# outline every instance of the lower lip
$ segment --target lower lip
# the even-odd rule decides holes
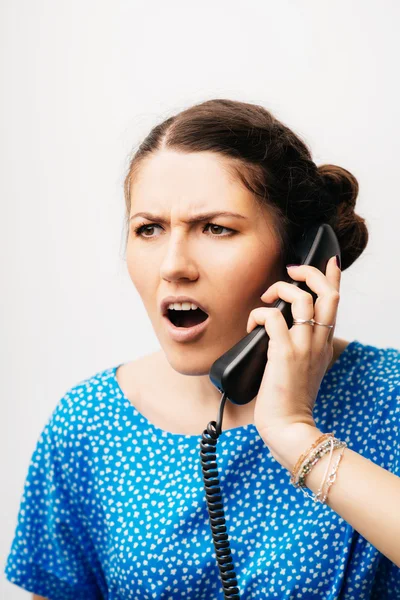
[[[199,337],[201,334],[207,327],[210,320],[209,315],[205,321],[197,325],[190,327],[182,328],[184,327],[176,327],[168,318],[164,316],[163,318],[166,322],[167,329],[172,339],[178,342],[190,341]]]

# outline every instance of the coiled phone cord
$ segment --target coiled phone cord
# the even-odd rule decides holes
[[[223,412],[226,400],[226,394],[223,393],[218,416],[218,422],[212,421],[207,425],[207,429],[203,431],[202,438],[200,444],[201,449],[200,454],[206,497],[214,545],[224,593],[224,598],[232,600],[240,600],[237,584],[237,580],[232,560],[229,540],[225,524],[224,512],[218,475],[218,468],[216,462],[216,444],[221,432]]]

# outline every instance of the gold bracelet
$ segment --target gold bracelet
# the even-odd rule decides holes
[[[307,476],[314,466],[326,453],[330,451],[330,446],[329,448],[330,441],[326,442],[318,448],[316,450],[312,457],[303,464],[298,476],[297,482],[294,483],[295,487],[305,487],[306,485],[305,481]],[[334,449],[342,447],[345,443],[336,438],[333,438],[333,443]]]
[[[295,487],[300,487],[304,484],[299,483],[300,477],[305,474],[303,473],[306,469],[312,462],[316,456],[320,454],[321,450],[326,449],[324,448],[329,448],[330,439],[332,439],[335,446],[339,440],[332,436],[319,443],[317,447],[312,449],[305,458],[298,469],[296,475],[291,481]]]
[[[345,448],[347,446],[346,442],[341,442],[340,440],[336,440],[336,448],[342,448],[342,453],[341,453],[337,462],[333,469],[328,478],[328,487],[324,497],[321,503],[325,503],[330,487],[334,481],[336,477],[336,471],[338,467],[340,460]],[[305,485],[303,486],[298,486],[302,491],[304,495],[314,500],[314,501],[319,500],[319,496],[317,491],[317,498],[315,495],[313,496],[306,492]],[[323,454],[315,459],[314,465],[323,455]],[[330,450],[326,448],[325,454]],[[335,444],[334,440],[333,442],[334,446]]]
[[[329,468],[330,468],[334,449],[333,439],[331,436],[330,441],[330,452],[329,461],[326,467],[325,472],[320,485],[316,494],[314,497],[314,501],[319,500],[328,474]]]
[[[322,435],[321,435],[300,457],[296,463],[292,471],[290,481],[293,485],[295,480],[297,473],[298,470],[304,460],[312,450],[318,446],[322,441],[329,437],[335,435],[332,433],[326,433]]]

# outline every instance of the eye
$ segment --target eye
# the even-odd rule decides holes
[[[151,228],[153,228],[157,225],[142,224],[134,229],[134,232],[136,236],[141,237],[150,237],[148,236],[142,236],[142,232],[146,229]]]
[[[206,227],[205,225],[204,232],[209,225],[213,228],[225,229],[226,231],[231,232],[225,235],[219,235],[215,236],[213,235],[210,237],[228,237],[232,234],[236,232],[235,231],[229,228],[221,226],[217,224],[213,223],[207,223]]]
[[[145,230],[152,229],[156,227],[161,227],[157,224],[142,224],[138,226],[134,229],[134,232],[137,237],[147,238],[151,239],[156,236],[149,235],[141,235]],[[217,235],[211,234],[210,237],[230,237],[236,233],[236,231],[232,229],[225,227],[219,225],[215,223],[207,223],[203,230],[204,231],[210,226],[214,228],[224,229],[229,232],[224,235]]]

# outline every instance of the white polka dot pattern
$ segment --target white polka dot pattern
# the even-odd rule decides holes
[[[9,581],[52,600],[193,599],[224,600],[211,534],[199,457],[201,435],[174,434],[158,428],[136,410],[123,393],[115,377],[117,366],[96,374],[70,389],[56,406],[39,439],[30,464],[22,498],[15,535],[4,572]],[[241,600],[289,599],[400,600],[400,569],[388,560],[327,505],[316,504],[289,483],[289,474],[272,456],[253,424],[223,431],[217,443],[217,462],[234,567]],[[400,351],[393,348],[380,348],[352,341],[323,379],[313,413],[319,430],[332,432],[356,451],[400,477]]]

